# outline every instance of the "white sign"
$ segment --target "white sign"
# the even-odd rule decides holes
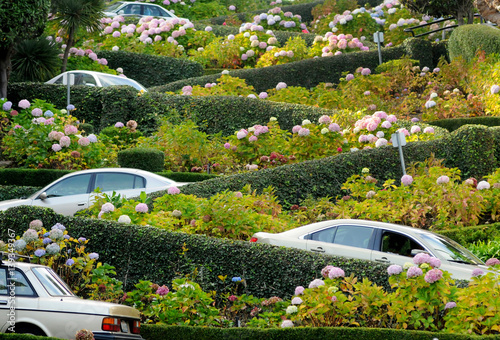
[[[391,135],[391,140],[394,147],[403,146],[407,145],[406,144],[406,141],[405,136],[403,132],[398,132]]]
[[[378,31],[373,34],[373,39],[375,43],[379,43],[380,41],[380,43],[384,42],[384,36],[383,32]]]
[[[68,75],[69,77],[69,85],[74,85],[75,79],[75,75],[73,74],[63,74],[63,83],[64,85],[68,85]]]

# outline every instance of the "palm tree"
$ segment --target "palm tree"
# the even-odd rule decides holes
[[[16,45],[15,49],[15,53],[12,58],[12,67],[11,80],[15,82],[30,81],[37,81],[41,82],[46,81],[58,74],[58,70],[60,69],[61,61],[59,57],[60,49],[51,41],[42,36],[38,38],[34,39],[25,40]]]
[[[74,45],[75,37],[77,34],[79,29],[84,29],[90,32],[92,32],[101,28],[101,24],[100,20],[103,16],[103,11],[105,7],[104,0],[52,0],[52,10],[59,25],[66,33],[66,47],[64,53],[61,72],[65,72],[70,48]]]

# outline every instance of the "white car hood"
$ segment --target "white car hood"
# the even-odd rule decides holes
[[[12,199],[10,200],[0,201],[0,210],[5,210],[12,207],[15,207],[23,205],[32,205],[32,199]]]

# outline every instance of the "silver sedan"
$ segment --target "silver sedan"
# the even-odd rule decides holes
[[[482,261],[458,243],[444,236],[425,230],[388,223],[363,220],[344,219],[314,223],[276,234],[261,232],[254,234],[250,241],[260,243],[297,248],[325,254],[373,261],[384,264],[397,264],[402,266],[406,263],[412,261],[412,257],[420,252],[424,252],[441,260],[441,269],[449,271],[454,279],[470,280],[472,272],[475,268],[480,268],[486,272],[487,268]]]
[[[118,194],[129,198],[139,196],[142,191],[149,193],[168,189],[170,187],[183,185],[186,183],[179,183],[167,178],[144,170],[124,168],[100,168],[73,172],[62,177],[25,199],[17,199],[4,201],[0,202],[0,210],[5,210],[11,207],[26,205],[31,205],[51,208],[56,212],[61,214],[70,216],[74,215],[76,211],[85,209],[92,205],[95,196],[94,189],[99,188],[101,192],[110,194],[114,191]]]

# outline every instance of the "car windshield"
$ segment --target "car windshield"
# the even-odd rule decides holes
[[[475,265],[484,264],[481,260],[465,248],[456,242],[450,239],[440,235],[433,235],[421,234],[420,236],[437,251],[449,261],[452,262],[471,264]]]
[[[52,271],[52,269],[43,267],[37,267],[32,269],[33,272],[40,282],[44,287],[49,294],[53,296],[74,296],[71,290],[57,274]]]
[[[114,85],[126,85],[131,86],[135,88],[140,91],[140,90],[144,90],[146,89],[134,81],[131,80],[126,78],[119,77],[115,77],[104,75],[98,75],[99,78],[103,87]]]
[[[117,2],[107,7],[106,11],[109,12],[113,12],[119,7],[123,4],[123,2],[119,2],[121,1]]]

